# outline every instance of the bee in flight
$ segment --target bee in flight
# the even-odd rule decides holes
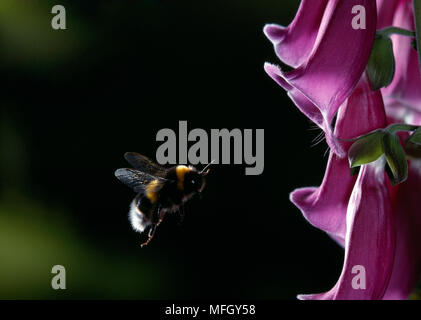
[[[128,168],[122,168],[115,171],[115,176],[122,182],[134,190],[137,194],[130,205],[129,218],[132,226],[134,230],[142,233],[149,227],[148,239],[142,245],[142,247],[148,244],[152,239],[155,233],[156,229],[162,221],[166,213],[179,211],[181,206],[193,196],[201,193],[205,186],[205,177],[209,172],[209,167],[213,161],[200,171],[191,166],[178,165],[171,168],[165,168],[157,164],[145,156],[132,152],[128,152],[123,156],[134,169]]]

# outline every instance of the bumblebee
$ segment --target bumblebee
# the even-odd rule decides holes
[[[129,219],[134,230],[138,232],[142,233],[149,229],[147,240],[141,246],[147,245],[152,239],[155,233],[156,229],[164,219],[166,213],[175,212],[180,212],[180,207],[193,196],[201,193],[205,186],[205,177],[209,172],[208,168],[212,161],[200,172],[195,168],[191,166],[178,165],[171,168],[165,168],[157,164],[145,156],[132,152],[124,153],[124,157],[133,168],[122,168],[115,171],[115,176],[122,182],[134,190],[137,194],[130,205],[129,215]]]

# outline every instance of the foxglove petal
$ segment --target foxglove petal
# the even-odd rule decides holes
[[[377,22],[377,29],[382,29],[393,25],[394,15],[396,11],[396,9],[398,5],[401,0],[377,0],[377,17],[378,15]],[[410,2],[407,0],[402,0],[405,1]]]
[[[278,57],[282,62],[295,68],[302,64],[308,57],[313,48],[319,29],[320,25],[328,0],[320,0],[316,1],[312,0],[303,0],[301,3],[296,16],[292,22],[288,27],[285,27],[274,24],[267,24],[264,28],[264,33],[273,44],[276,53]]]
[[[345,238],[346,224],[346,214],[349,198],[353,188],[356,178],[351,176],[349,166],[348,160],[343,158],[338,157],[331,151],[325,175],[322,184],[318,189],[314,187],[297,189],[291,193],[290,198],[293,203],[301,210],[305,218],[314,226],[326,232],[342,244]],[[379,91],[373,92],[370,88],[367,77],[364,75],[351,96],[341,108],[339,113],[335,131],[335,135],[343,139],[353,138],[369,132],[378,128],[386,127],[387,121],[381,95]],[[352,143],[347,142],[343,144],[343,148],[347,151]]]
[[[394,79],[390,85],[381,90],[385,98],[386,109],[388,113],[389,105],[394,103],[398,103],[407,108],[421,112],[421,77],[417,52],[411,47],[412,38],[399,35],[391,35],[396,64],[396,69]],[[396,4],[396,8],[394,14],[393,24],[394,26],[410,30],[415,30],[412,5],[412,1],[395,1],[385,0]]]
[[[325,131],[329,142],[335,141],[331,129],[331,123],[339,107],[349,96],[359,80],[366,66],[374,39],[376,26],[376,3],[371,0],[350,0],[346,1],[334,0],[328,1],[314,46],[307,60],[291,72],[284,72],[280,70],[276,72],[279,77],[283,79],[283,87],[290,92],[290,96],[295,97],[294,101],[300,110]],[[357,5],[361,5],[365,8],[366,16],[366,29],[353,30],[352,23],[353,16],[352,8]],[[330,143],[331,148],[341,156],[345,156],[335,143]]]
[[[421,177],[420,173],[421,165],[420,160],[415,160],[410,163],[410,171],[408,176],[408,180],[394,188],[392,188],[391,193],[393,209],[396,215],[396,234],[397,240],[393,271],[384,299],[407,299],[415,287],[419,278],[421,271],[421,252],[420,248],[421,240],[421,198],[418,191],[421,190]]]
[[[310,300],[323,300],[332,299],[336,300],[382,299],[392,273],[395,250],[395,244],[396,240],[394,231],[395,219],[392,209],[384,168],[384,159],[382,158],[375,162],[362,166],[348,205],[346,226],[345,255],[344,263],[341,275],[337,283],[330,291],[321,294],[299,295],[299,299]],[[364,284],[362,288],[354,281],[358,275],[355,270],[364,270],[363,279]]]

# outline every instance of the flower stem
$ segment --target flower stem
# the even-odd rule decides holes
[[[401,131],[413,131],[417,129],[418,127],[418,126],[403,124],[398,123],[396,124],[392,124],[388,126],[385,130],[386,130],[389,132],[394,134],[395,133]]]
[[[421,0],[413,0],[414,16],[415,20],[416,32],[416,46],[418,49],[419,64],[421,69]]]
[[[401,131],[413,131],[417,130],[420,126],[411,125],[400,123],[396,123],[390,125],[383,129],[376,129],[366,134],[364,134],[355,138],[349,139],[343,139],[338,137],[336,138],[340,141],[347,142],[354,142],[360,139],[369,135],[374,134],[378,132],[384,132],[386,131],[392,134],[394,134]]]
[[[394,34],[396,34],[411,37],[415,37],[415,32],[413,31],[397,27],[392,27],[387,27],[377,31],[378,34],[384,37],[388,37]],[[418,0],[414,0],[416,1]]]

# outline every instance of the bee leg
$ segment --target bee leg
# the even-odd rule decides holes
[[[141,247],[143,247],[149,244],[151,240],[152,240],[156,230],[157,224],[152,224],[148,234],[148,238],[145,242],[141,244]]]
[[[158,209],[158,214],[157,214],[159,218],[158,223],[157,221],[157,226],[159,226],[163,220],[165,216],[165,211],[161,211],[161,208]]]

